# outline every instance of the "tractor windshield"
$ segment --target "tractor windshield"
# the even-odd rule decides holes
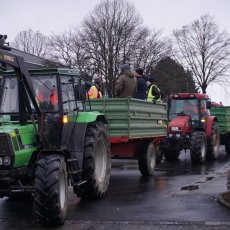
[[[39,106],[43,112],[48,112],[52,111],[53,112],[58,111],[58,105],[57,84],[57,80],[56,76],[32,76],[32,82],[34,87],[36,99],[38,103]],[[10,114],[19,113],[19,103],[18,88],[18,84],[17,80],[15,76],[3,76],[5,77],[0,76],[0,114]],[[31,105],[32,107],[32,102]]]
[[[198,103],[198,99],[172,99],[170,104],[169,111],[169,120],[172,120],[174,117],[182,115],[187,115],[191,116],[191,119],[194,120],[198,120],[199,118]]]
[[[52,111],[53,112],[58,111],[58,103],[57,84],[57,80],[56,76],[52,75],[50,76],[32,76],[32,80],[36,96],[36,99],[40,108],[43,112],[48,112]]]

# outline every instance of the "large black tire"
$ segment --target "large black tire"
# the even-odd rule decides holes
[[[201,132],[193,132],[192,137],[191,135],[190,146],[190,154],[192,163],[197,164],[201,164],[205,162],[206,161],[207,151],[207,142],[206,138],[205,133]]]
[[[227,134],[225,138],[225,150],[227,154],[230,154],[230,134]]]
[[[37,167],[35,175],[35,199],[34,204],[35,214],[38,220],[42,225],[47,226],[57,226],[63,224],[66,217],[67,209],[67,187],[68,189],[67,180],[67,176],[66,163],[63,156],[56,155],[52,155],[40,159],[37,163]]]
[[[106,192],[108,188],[109,184],[111,169],[111,154],[109,141],[108,136],[108,132],[105,126],[102,122],[96,122],[88,124],[86,131],[85,141],[84,148],[83,165],[82,180],[84,181],[81,185],[74,187],[74,191],[79,197],[86,198],[101,198]]]
[[[174,161],[177,160],[180,154],[180,150],[181,149],[177,148],[173,147],[175,148],[164,148],[164,152],[163,153],[165,158],[170,161]]]
[[[217,122],[213,122],[211,130],[211,136],[208,138],[207,143],[207,159],[210,160],[217,159],[219,155],[220,136],[219,131],[219,126]]]
[[[152,176],[154,173],[156,162],[156,150],[153,143],[151,141],[149,144],[145,144],[143,150],[138,153],[138,163],[139,169],[142,175],[147,176]]]
[[[163,150],[162,152],[160,144],[156,144],[155,146],[156,154],[156,163],[159,164],[161,163],[163,156]]]

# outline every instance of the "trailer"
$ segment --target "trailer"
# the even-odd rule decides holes
[[[225,145],[225,150],[227,154],[230,154],[230,106],[220,106],[216,107],[212,107],[210,111],[211,115],[216,116],[218,119],[220,135],[220,143],[221,145]]]
[[[111,152],[112,158],[134,159],[138,159],[139,171],[144,175],[153,175],[156,163],[161,161],[162,155],[160,149],[161,141],[167,134],[167,106],[165,103],[155,104],[142,100],[126,97],[128,98],[103,98],[92,100],[91,99],[88,108],[103,113],[108,121],[109,137],[111,148]]]

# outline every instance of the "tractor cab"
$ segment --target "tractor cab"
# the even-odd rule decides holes
[[[36,100],[41,112],[44,114],[44,120],[45,134],[47,146],[45,147],[60,149],[61,147],[63,137],[61,135],[63,130],[62,127],[67,122],[67,117],[72,117],[70,116],[76,114],[80,111],[85,110],[83,89],[85,82],[80,78],[80,74],[77,70],[73,70],[58,68],[54,68],[52,69],[38,69],[29,71],[35,95]],[[3,125],[11,124],[20,125],[32,124],[32,119],[34,119],[37,124],[38,115],[31,101],[29,102],[31,107],[34,118],[28,114],[25,108],[25,101],[24,92],[21,91],[14,71],[2,71],[0,74],[0,124]]]
[[[195,129],[204,128],[205,121],[206,117],[210,114],[209,108],[210,110],[210,103],[209,98],[208,96],[204,94],[194,93],[180,93],[176,94],[171,94],[168,102],[168,118],[169,122],[173,120],[175,118],[179,116],[188,116],[192,123],[192,127]]]

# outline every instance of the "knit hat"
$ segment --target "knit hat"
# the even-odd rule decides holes
[[[144,70],[142,68],[138,68],[137,70],[136,68],[136,73],[140,75],[143,75]]]
[[[147,81],[151,82],[152,83],[156,82],[155,81],[155,79],[151,76],[150,75],[147,79]]]
[[[95,76],[93,82],[97,84],[100,84],[102,82],[102,78],[100,76],[96,76],[96,78]]]
[[[132,70],[131,69],[129,64],[121,64],[120,67],[121,72],[128,70]]]

